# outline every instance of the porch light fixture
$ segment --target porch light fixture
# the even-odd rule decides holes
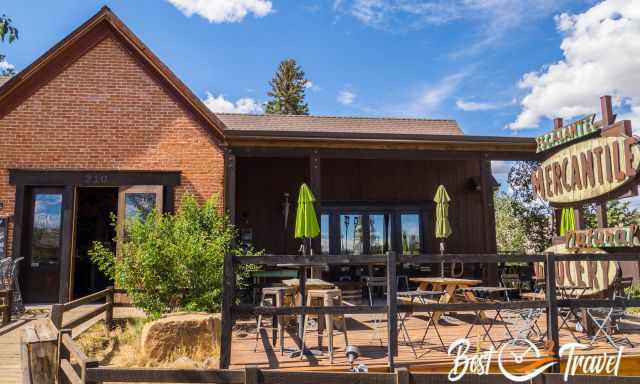
[[[479,178],[475,177],[470,177],[472,178],[469,178],[466,184],[467,188],[471,191],[479,192],[483,189],[482,188]]]

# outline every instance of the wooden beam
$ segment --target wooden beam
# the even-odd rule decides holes
[[[388,311],[387,315],[388,343],[388,365],[391,370],[393,369],[395,365],[394,361],[396,356],[398,356],[398,340],[397,317],[397,292],[396,263],[396,253],[390,250],[387,254],[387,307]]]
[[[228,217],[231,224],[235,224],[236,220],[236,188],[237,166],[236,157],[230,150],[226,150],[224,160],[225,169],[224,174],[224,201],[225,213]]]
[[[548,341],[549,340],[553,342],[553,356],[555,359],[559,359],[559,337],[558,314],[556,286],[555,264],[556,262],[555,255],[549,253],[546,257],[545,267],[546,283],[546,300],[548,304],[547,315]],[[558,367],[556,366],[551,368],[553,372],[558,372]]]
[[[221,325],[221,347],[219,361],[219,367],[227,370],[230,364],[231,355],[232,332],[234,319],[232,310],[235,303],[235,269],[232,254],[226,253],[224,257],[223,272],[222,312]]]
[[[71,265],[73,249],[74,235],[76,190],[75,186],[68,185],[64,187],[62,199],[62,235],[60,255],[59,284],[59,289],[58,293],[59,299],[59,303],[64,303],[70,300]]]
[[[316,200],[315,207],[316,212],[319,213],[319,209],[322,201],[321,187],[322,183],[321,176],[321,159],[317,150],[315,150],[309,158],[310,186]],[[321,254],[321,235],[312,240],[312,249],[315,254]],[[311,276],[314,277],[321,277],[319,276]]]
[[[597,224],[599,228],[604,228],[608,227],[607,208],[607,201],[603,201],[601,202],[596,203],[596,212]]]
[[[480,162],[481,182],[482,204],[484,235],[484,251],[490,253],[496,252],[497,248],[495,215],[494,208],[493,190],[491,180],[492,175],[491,170],[491,162],[485,158]],[[489,263],[487,266],[487,283],[490,285],[497,285],[498,279],[498,271],[497,264]]]

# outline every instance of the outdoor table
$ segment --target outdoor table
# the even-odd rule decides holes
[[[308,290],[331,289],[335,287],[335,284],[319,279],[315,279],[306,279],[305,288]],[[295,278],[293,279],[289,279],[281,281],[285,286],[294,287],[298,288],[300,284],[299,279]]]
[[[455,278],[431,277],[415,277],[408,279],[411,281],[419,284],[419,290],[426,291],[429,285],[432,285],[432,291],[446,291],[440,298],[440,303],[444,304],[454,302],[456,289],[466,288],[482,284],[482,280]],[[478,301],[472,291],[465,291],[464,294],[466,300],[473,303],[477,303]],[[433,313],[434,319],[434,323],[438,321],[442,315],[441,310]],[[480,315],[482,319],[486,319],[485,311],[480,311]]]

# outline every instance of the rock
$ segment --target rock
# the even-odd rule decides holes
[[[170,363],[171,368],[180,369],[187,369],[194,368],[197,366],[195,362],[191,359],[185,356],[182,356],[177,359],[171,364]]]
[[[219,359],[210,357],[205,360],[203,364],[203,368],[208,369],[218,369],[219,367]]]
[[[170,361],[177,356],[185,357],[193,360],[200,361],[219,352],[221,319],[219,314],[181,312],[168,315],[158,320],[146,324],[142,331],[141,340],[142,352],[150,359],[158,361]]]

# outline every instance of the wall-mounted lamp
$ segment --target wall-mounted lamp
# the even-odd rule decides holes
[[[481,180],[477,177],[473,177],[469,178],[466,184],[467,189],[471,191],[480,192],[482,189],[480,181]]]

